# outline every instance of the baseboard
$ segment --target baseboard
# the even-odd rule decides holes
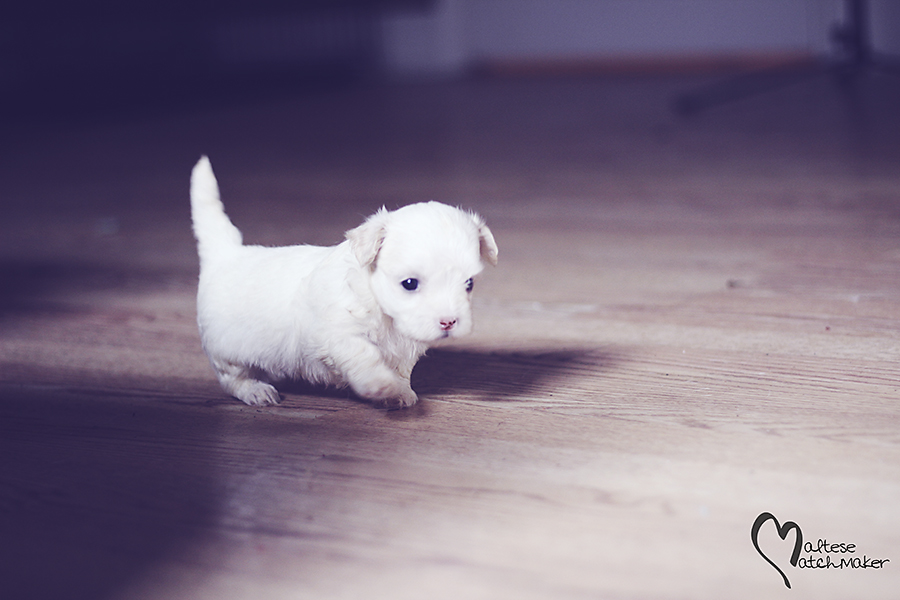
[[[710,54],[650,55],[560,58],[489,59],[478,63],[475,70],[481,74],[500,76],[608,75],[619,75],[698,74],[724,72],[746,71],[809,66],[819,60],[815,54],[805,51],[777,51],[777,52]]]

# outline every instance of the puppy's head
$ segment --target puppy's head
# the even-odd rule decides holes
[[[409,205],[395,211],[380,210],[359,227],[347,232],[347,238],[358,261],[369,272],[371,288],[383,312],[393,319],[395,327],[405,336],[425,343],[448,337],[466,335],[472,328],[470,300],[475,278],[482,270],[485,262],[496,266],[498,250],[490,230],[479,216],[436,202]]]

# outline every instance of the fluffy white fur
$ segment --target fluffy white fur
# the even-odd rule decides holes
[[[306,246],[268,247],[242,244],[242,235],[225,214],[210,161],[204,156],[193,169],[191,181],[191,209],[200,262],[198,320],[203,346],[224,390],[249,405],[275,404],[281,399],[272,382],[301,378],[315,384],[348,385],[359,396],[383,407],[398,408],[413,405],[418,399],[409,382],[413,367],[431,343],[443,338],[461,336],[471,331],[471,281],[483,268],[484,262],[496,265],[498,251],[491,232],[479,216],[436,202],[414,204],[390,212],[383,208],[358,227],[347,232],[345,242],[331,247]]]

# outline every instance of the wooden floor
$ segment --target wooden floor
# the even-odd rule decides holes
[[[896,598],[900,583],[900,114],[900,80],[874,78],[846,90],[821,77],[682,119],[668,111],[673,96],[708,81],[694,78],[502,79],[309,91],[249,103],[21,125],[5,136],[0,154],[0,573],[5,597],[21,599],[553,598]],[[190,168],[201,152],[210,154],[231,216],[252,243],[333,243],[376,207],[432,199],[476,209],[486,217],[500,246],[500,264],[476,284],[476,332],[465,340],[432,350],[412,374],[421,402],[409,411],[383,412],[340,392],[291,387],[278,408],[252,409],[222,395],[201,349],[195,324],[196,258],[189,225],[187,190]],[[802,528],[801,558],[866,558],[868,568],[808,569],[788,564],[795,535],[766,521],[755,539],[792,585],[755,550],[750,529],[764,511]],[[824,553],[819,542],[855,544],[854,553]]]

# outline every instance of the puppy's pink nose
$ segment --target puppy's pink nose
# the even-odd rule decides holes
[[[446,319],[440,321],[440,326],[443,331],[448,331],[452,329],[457,323],[457,319]]]

